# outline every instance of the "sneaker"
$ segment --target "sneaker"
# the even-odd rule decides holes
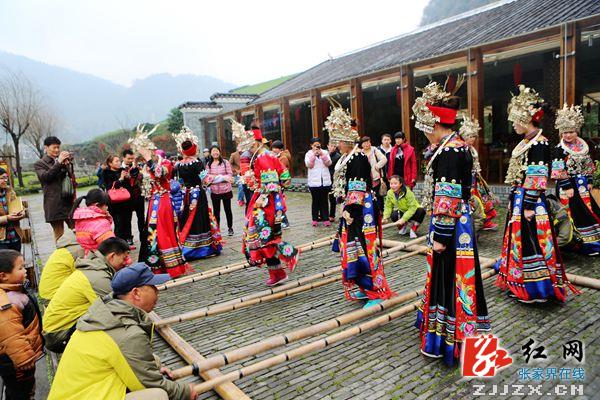
[[[335,222],[335,217],[329,217],[329,221],[332,223]]]
[[[331,222],[329,221],[325,221],[324,223],[323,221],[323,226],[325,227],[329,227],[331,226]]]
[[[408,231],[408,224],[404,224],[398,231],[399,235],[406,235]]]
[[[318,225],[318,221],[312,221],[312,227],[317,227]]]
[[[413,230],[411,229],[409,233],[410,240],[411,239],[416,239],[418,237],[417,233]]]
[[[379,304],[383,302],[382,301],[381,299],[372,299],[374,300],[369,300],[363,307],[363,309],[366,309]]]
[[[233,236],[234,234],[234,232],[232,228],[229,228],[228,231],[228,236]]]
[[[127,244],[131,246],[135,245],[134,244],[133,240],[134,239],[130,238],[126,240]]]
[[[358,290],[353,293],[353,294],[356,299],[361,300],[366,300],[368,299],[367,295],[362,292],[363,291]]]

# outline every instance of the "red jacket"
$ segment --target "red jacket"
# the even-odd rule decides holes
[[[401,146],[404,158],[404,180],[406,185],[411,189],[415,187],[417,176],[417,164],[414,147],[407,143],[403,143]],[[398,151],[395,145],[390,152],[388,167],[388,178],[393,174],[394,168],[395,157]]]

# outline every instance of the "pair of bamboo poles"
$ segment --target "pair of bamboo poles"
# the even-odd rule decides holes
[[[158,290],[164,290],[180,286],[185,284],[192,283],[207,279],[212,277],[224,275],[230,273],[251,267],[248,262],[238,262],[223,267],[219,267],[186,276],[181,278],[177,278],[157,286]],[[314,250],[323,247],[327,246],[332,244],[335,238],[335,235],[331,235],[298,246],[297,248],[301,253]],[[394,226],[396,226],[396,223],[390,223],[382,226],[382,229]]]
[[[367,317],[373,314],[400,304],[422,294],[423,290],[414,289],[384,302],[377,306],[364,310],[357,310],[320,323],[268,338],[254,344],[249,345],[224,353],[215,355],[174,371],[173,376],[178,378],[211,370],[287,344],[326,332]],[[417,301],[374,319],[284,353],[250,365],[227,374],[212,378],[194,388],[200,393],[213,389],[215,386],[230,382],[312,352],[323,349],[331,345],[387,323],[416,309]],[[341,279],[338,266],[321,273],[302,278],[281,287],[267,290],[187,313],[157,321],[156,326],[161,327],[175,323],[222,313],[276,299],[325,285]],[[413,241],[402,243],[384,240],[384,245],[392,246],[382,255],[388,255],[395,251],[419,247],[405,255],[386,260],[386,262],[395,262],[425,252],[428,248],[414,245],[426,239],[422,237]],[[600,280],[568,274],[569,279],[576,284],[600,289]],[[332,238],[324,238],[299,247],[309,249],[321,247],[331,243]],[[305,286],[305,283],[335,274],[339,276],[318,281]],[[492,267],[496,260],[486,259],[481,266]],[[481,274],[485,279],[495,274],[494,270]],[[233,272],[230,266],[220,269],[226,273]],[[209,277],[223,274],[213,272]]]

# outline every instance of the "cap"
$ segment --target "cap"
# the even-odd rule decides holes
[[[111,285],[114,295],[122,295],[130,292],[133,288],[148,285],[152,285],[154,286],[162,284],[170,280],[170,276],[167,274],[154,274],[146,264],[141,262],[139,262],[119,270],[114,276],[112,280]]]

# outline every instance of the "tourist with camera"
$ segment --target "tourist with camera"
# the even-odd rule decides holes
[[[72,207],[76,197],[76,181],[72,163],[73,157],[69,151],[60,151],[61,140],[54,136],[50,136],[44,139],[44,149],[45,155],[34,164],[34,168],[43,190],[43,199],[45,219],[51,225],[54,232],[54,237],[56,241],[63,235],[65,222],[72,229],[73,223],[67,218]]]
[[[331,159],[327,150],[321,148],[321,143],[319,138],[311,138],[311,149],[305,154],[305,163],[308,169],[308,177],[307,182],[312,199],[312,227],[318,226],[319,221],[323,221],[323,225],[327,227],[331,225],[329,218],[328,195],[331,189],[332,182],[330,172],[328,168],[332,163]]]

